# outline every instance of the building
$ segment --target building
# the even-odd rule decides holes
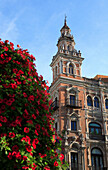
[[[53,101],[52,105],[54,110],[55,126],[57,133],[60,134],[64,131],[63,140],[63,146],[64,150],[65,158],[69,164],[69,170],[99,170],[108,169],[108,76],[98,75],[93,78],[82,77],[81,68],[84,58],[82,58],[80,50],[78,52],[75,48],[75,43],[73,35],[71,35],[71,31],[67,24],[66,18],[65,17],[64,26],[60,29],[61,35],[57,44],[58,50],[55,56],[54,55],[50,65],[52,68],[53,77],[53,81],[50,88],[50,92],[52,96]]]

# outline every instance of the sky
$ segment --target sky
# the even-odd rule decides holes
[[[36,57],[36,67],[39,74],[43,76],[44,80],[48,80],[50,85],[52,81],[52,72],[50,66],[49,66],[52,60],[52,57],[56,54],[57,50],[57,46],[56,46],[58,39],[60,36],[60,30],[64,24],[65,14],[67,17],[67,24],[70,28],[75,40],[76,44],[75,48],[81,51],[83,59],[85,58],[82,65],[82,76],[85,77],[92,78],[98,74],[104,75],[108,75],[108,0],[0,0],[0,36],[3,41],[8,40],[14,43],[16,48],[18,43],[23,49],[28,49],[28,51]]]

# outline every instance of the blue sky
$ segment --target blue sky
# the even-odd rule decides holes
[[[85,59],[82,66],[82,76],[93,77],[97,74],[108,75],[108,30],[108,0],[0,0],[0,36],[3,41],[7,39],[12,42],[16,45],[18,44],[24,49],[28,49],[30,53],[36,57],[36,62],[38,73],[43,75],[44,79],[49,81],[51,84],[52,80],[52,74],[51,70],[50,65],[53,55],[55,55],[57,51],[57,46],[56,48],[57,41],[60,35],[60,30],[64,23],[64,19],[65,13],[67,16],[67,23],[70,28],[75,40],[76,44],[76,48],[77,50],[81,49],[82,55]]]

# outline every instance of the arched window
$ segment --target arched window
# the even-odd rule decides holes
[[[107,110],[108,108],[108,99],[105,100],[105,106]]]
[[[100,125],[94,122],[93,122],[89,124],[89,133],[93,135],[102,135],[102,130]]]
[[[98,148],[93,148],[91,152],[91,157],[92,165],[93,169],[98,170],[102,170],[104,166],[103,163],[103,156],[102,151]]]
[[[69,74],[73,74],[73,68],[72,64],[69,64]]]
[[[89,106],[93,106],[92,99],[90,96],[87,96],[87,105]]]
[[[99,100],[96,96],[94,99],[94,107],[100,108],[99,107]]]

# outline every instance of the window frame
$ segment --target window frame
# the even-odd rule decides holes
[[[71,120],[71,131],[77,131],[77,121],[76,120]],[[74,123],[72,124],[72,123]],[[72,126],[73,125],[73,126]]]
[[[74,95],[70,95],[70,102],[69,100],[70,104],[70,105],[75,106],[76,104],[76,96]]]
[[[89,134],[96,135],[97,137],[97,135],[102,135],[102,130],[101,125],[95,122],[90,122],[92,123],[89,123]],[[97,127],[93,125],[90,125],[92,124],[99,125]],[[97,133],[96,131],[98,131],[98,134]],[[92,130],[93,130],[93,131],[92,132]]]
[[[97,168],[95,167],[99,168],[99,167],[103,168],[104,167],[103,154],[101,150],[99,149],[101,148],[94,147],[93,149],[92,147],[91,154],[91,159],[92,167]],[[93,152],[94,148],[95,150],[96,148],[98,152],[99,151],[100,152],[94,153]],[[101,165],[103,166],[100,166]]]
[[[69,74],[73,75],[74,73],[73,65],[70,63],[69,66]]]
[[[99,101],[98,97],[94,97],[94,107],[99,108]]]
[[[105,101],[105,109],[108,109],[108,98],[106,98]]]
[[[91,96],[89,94],[87,97],[87,106],[89,107],[93,107],[93,101]],[[89,98],[89,99],[88,100],[88,98]]]

